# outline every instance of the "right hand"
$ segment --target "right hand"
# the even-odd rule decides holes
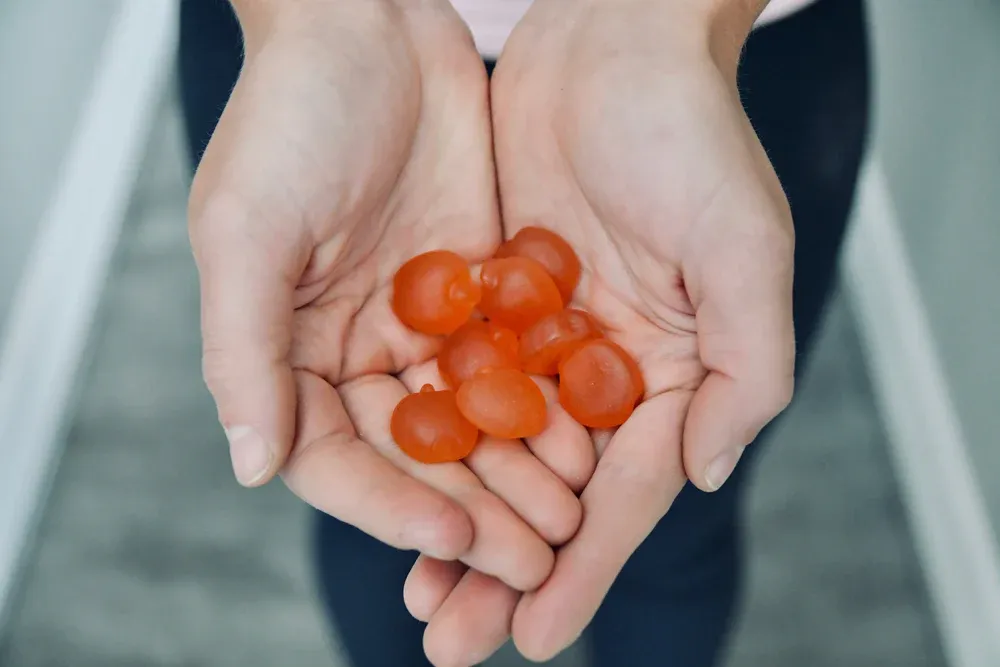
[[[445,664],[473,664],[500,646],[508,629],[518,649],[531,660],[546,661],[575,640],[588,625],[625,563],[667,512],[687,480],[707,491],[717,490],[760,429],[787,405],[793,387],[795,351],[792,315],[793,226],[785,195],[740,103],[736,73],[741,46],[752,25],[759,0],[629,0],[536,0],[507,43],[492,82],[496,161],[505,232],[510,236],[526,225],[544,224],[571,241],[584,269],[572,304],[591,313],[612,339],[634,355],[645,378],[646,396],[627,422],[614,431],[594,431],[600,462],[580,498],[585,516],[578,532],[560,551],[552,574],[538,591],[483,596],[470,583],[481,575],[421,558],[412,569],[406,589],[411,596],[440,601],[440,607],[410,605],[415,616],[429,622],[424,645]]]
[[[393,273],[406,259],[430,249],[449,248],[474,262],[491,255],[500,238],[488,105],[488,79],[466,28],[447,2],[248,0],[237,4],[246,42],[246,64],[197,173],[190,202],[190,233],[201,280],[205,378],[227,433],[236,477],[246,486],[262,485],[279,472],[290,489],[307,502],[393,546],[465,563],[520,590],[534,589],[549,575],[554,558],[550,545],[569,539],[580,521],[580,504],[562,478],[585,483],[594,463],[583,433],[577,432],[576,457],[563,454],[542,462],[569,425],[553,429],[530,445],[542,458],[535,458],[523,445],[483,442],[467,464],[421,465],[402,455],[388,432],[390,414],[398,401],[436,371],[431,361],[439,341],[411,332],[396,320],[388,304]]]

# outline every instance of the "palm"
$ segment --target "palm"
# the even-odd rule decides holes
[[[713,304],[703,304],[706,274],[738,276],[749,261],[759,262],[761,248],[775,256],[774,272],[787,271],[790,223],[782,190],[741,107],[736,91],[710,61],[672,64],[673,70],[650,67],[648,56],[639,50],[630,57],[605,58],[586,52],[539,63],[537,55],[522,46],[538,47],[531,14],[510,39],[495,79],[493,108],[498,175],[506,236],[526,224],[544,224],[568,238],[580,254],[584,272],[574,300],[602,320],[610,336],[636,356],[647,383],[647,400],[672,391],[691,397],[711,371],[729,365],[731,352],[714,334],[725,327]],[[607,41],[607,34],[585,34],[580,43]],[[758,212],[773,216],[763,230]],[[536,12],[544,14],[549,6],[539,2]]]
[[[334,386],[365,374],[394,374],[433,355],[435,339],[417,334],[402,326],[389,309],[390,286],[395,270],[410,257],[430,249],[448,248],[475,262],[489,255],[500,241],[483,68],[464,41],[452,35],[419,34],[414,39],[426,39],[435,46],[414,45],[420,56],[419,67],[408,72],[414,79],[394,84],[402,87],[400,98],[387,105],[381,100],[381,112],[361,118],[371,125],[353,130],[369,137],[382,137],[369,172],[357,171],[358,154],[338,157],[352,161],[351,172],[368,178],[347,186],[356,193],[350,207],[339,209],[336,219],[320,210],[306,214],[318,222],[316,246],[297,288],[291,357],[294,365],[317,374]],[[449,32],[457,27],[435,25],[428,30]],[[325,199],[306,196],[297,199],[322,203]],[[380,161],[387,154],[394,159]]]
[[[340,177],[355,178],[347,183],[315,182],[316,192],[299,192],[293,200],[317,203],[317,209],[306,212],[316,242],[296,288],[289,358],[298,375],[299,415],[324,414],[326,436],[355,438],[413,476],[450,495],[480,484],[462,464],[428,467],[407,460],[395,446],[388,431],[389,415],[401,397],[427,381],[435,382],[436,367],[430,362],[441,340],[416,333],[400,323],[390,308],[392,275],[409,258],[432,249],[447,248],[474,262],[489,256],[500,241],[485,72],[460,23],[444,16],[411,25],[411,50],[397,62],[380,64],[375,71],[405,73],[379,87],[365,79],[347,118],[363,125],[350,130],[375,146],[324,153],[343,162],[334,166]],[[306,482],[310,438],[297,437],[283,475],[293,490],[317,505]],[[399,95],[374,99],[370,110],[358,110],[357,103],[373,88]],[[336,185],[345,196],[335,203],[320,194]]]
[[[248,54],[245,69],[204,158],[192,192],[192,216],[209,218],[218,231],[202,224],[197,235],[208,242],[231,233],[228,225],[240,224],[242,236],[247,226],[234,218],[254,217],[256,241],[271,247],[274,263],[294,263],[285,270],[294,285],[294,320],[289,355],[293,366],[311,371],[333,384],[367,373],[394,373],[431,355],[431,342],[400,327],[388,310],[388,287],[394,270],[409,257],[430,248],[449,248],[473,260],[487,256],[499,240],[485,73],[457,16],[437,12],[393,26],[395,36],[338,33],[332,40],[327,27],[313,37],[299,33],[274,39],[266,48]],[[251,188],[254,211],[231,211],[225,194]],[[204,205],[226,209],[195,216]]]
[[[206,377],[226,425],[257,422],[280,446],[276,462],[287,485],[308,503],[395,546],[462,560],[522,591],[537,587],[551,569],[554,556],[550,544],[566,540],[579,523],[579,503],[569,488],[522,446],[484,440],[467,462],[428,466],[405,457],[388,432],[392,410],[407,392],[436,379],[435,341],[400,325],[389,308],[392,276],[404,260],[429,249],[448,248],[475,262],[490,255],[500,239],[485,70],[461,21],[447,3],[421,3],[385,17],[375,10],[377,29],[345,31],[340,22],[358,6],[322,4],[335,20],[315,27],[299,25],[294,34],[271,36],[263,48],[248,51],[246,66],[200,168],[192,196],[192,236],[203,279]],[[567,429],[550,429],[565,450]],[[586,452],[585,434],[580,432],[577,449]],[[531,495],[523,491],[524,480],[533,480]]]
[[[685,255],[692,229],[702,221],[715,193],[725,186],[727,175],[703,151],[711,142],[690,133],[699,126],[684,116],[698,113],[685,90],[647,95],[633,101],[651,108],[633,108],[627,118],[609,109],[625,93],[615,83],[621,72],[596,71],[583,81],[571,77],[558,89],[531,79],[557,75],[538,67],[519,71],[515,49],[509,50],[496,79],[494,110],[497,158],[506,235],[513,235],[519,225],[537,221],[566,237],[578,251],[583,268],[581,283],[574,296],[575,304],[593,313],[607,329],[609,336],[635,355],[647,384],[647,401],[667,392],[681,392],[690,397],[706,375],[698,344],[699,323],[685,281]],[[656,119],[657,127],[635,126],[634,116]],[[525,117],[547,120],[530,126],[516,121]],[[664,85],[662,79],[637,84],[649,91],[651,85]],[[558,90],[558,95],[538,95],[544,89]],[[516,80],[505,78],[513,72],[520,73]],[[670,444],[679,451],[680,441]]]
[[[528,225],[543,225],[560,233],[578,250],[584,271],[574,300],[601,320],[610,337],[636,356],[647,385],[646,399],[616,432],[593,434],[600,460],[581,498],[585,514],[577,535],[560,550],[553,573],[541,588],[494,612],[495,629],[508,628],[521,651],[533,659],[546,659],[574,638],[589,621],[624,563],[668,509],[688,477],[706,488],[708,466],[723,448],[745,444],[787,401],[791,369],[791,221],[781,188],[742,109],[735,87],[704,53],[684,51],[690,40],[667,20],[659,23],[644,3],[590,3],[576,12],[557,0],[537,0],[509,40],[493,80],[493,111],[497,172],[505,237]],[[452,608],[478,609],[483,603],[456,590]],[[429,631],[444,646],[456,632],[445,633],[434,621]]]

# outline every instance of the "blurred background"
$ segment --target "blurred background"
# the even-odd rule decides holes
[[[174,81],[175,4],[173,0],[8,0],[0,4],[0,596],[0,666],[57,667],[330,665],[346,667],[319,611],[309,560],[309,512],[279,484],[248,493],[232,480],[226,446],[200,377],[197,280],[186,237],[185,208],[189,181]],[[1000,3],[986,0],[871,0],[876,92],[874,144],[858,198],[841,284],[805,382],[759,466],[748,509],[751,561],[749,587],[728,660],[729,667],[776,666],[997,667],[1000,663],[1000,484],[1000,351]],[[582,666],[582,649],[574,649],[552,664]],[[513,651],[504,651],[490,665],[520,665]]]

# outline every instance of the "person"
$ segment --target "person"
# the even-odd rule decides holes
[[[752,30],[767,0],[534,0],[508,38],[497,64],[482,61],[467,26],[447,0],[231,0],[182,0],[179,67],[189,146],[198,167],[190,199],[190,235],[201,278],[205,377],[228,437],[236,477],[252,488],[279,474],[291,490],[318,510],[315,551],[321,589],[342,644],[356,667],[476,664],[510,638],[530,660],[548,660],[586,631],[594,666],[716,665],[742,581],[740,504],[763,429],[787,404],[831,291],[864,147],[868,120],[868,54],[862,0],[816,0],[800,11]],[[531,223],[555,229],[577,248],[585,269],[576,297],[639,361],[648,389],[645,401],[617,432],[588,432],[552,406],[552,427],[524,443],[480,446],[467,462],[425,467],[398,455],[386,427],[395,402],[433,376],[434,341],[405,330],[388,310],[391,275],[405,259],[431,248],[449,248],[476,262],[488,257],[502,239]]]

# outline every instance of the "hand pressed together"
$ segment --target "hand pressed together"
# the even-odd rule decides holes
[[[740,104],[734,78],[740,46],[753,21],[752,13],[721,24],[697,2],[537,0],[508,43],[491,86],[467,31],[446,0],[266,3],[236,0],[246,40],[246,65],[197,174],[190,209],[191,238],[202,281],[205,377],[229,436],[235,474],[248,487],[278,475],[305,501],[393,546],[421,552],[403,592],[413,615],[428,622],[424,648],[435,665],[470,665],[489,657],[510,635],[525,656],[546,660],[572,642],[589,622],[624,563],[663,516],[687,480],[709,492],[724,483],[745,447],[791,398],[794,358],[791,306],[793,234],[787,201]],[[552,324],[585,341],[592,324],[637,360],[641,379],[625,364],[621,375],[644,389],[644,401],[619,429],[586,429],[560,406],[554,381],[535,378],[548,404],[546,429],[522,442],[484,438],[464,463],[422,464],[403,454],[390,433],[390,415],[402,398],[426,385],[445,386],[435,361],[441,337],[416,334],[391,312],[393,275],[405,261],[426,251],[445,249],[476,265],[525,227],[547,227],[568,240],[579,255],[581,278],[570,305],[590,315],[557,312],[568,291],[557,273],[537,315],[570,319]],[[510,257],[483,264],[484,274],[524,269]],[[521,333],[525,326],[488,302],[500,324]],[[541,356],[529,360],[548,370],[554,360]],[[615,354],[603,342],[587,354]],[[446,361],[447,373],[475,373]]]

